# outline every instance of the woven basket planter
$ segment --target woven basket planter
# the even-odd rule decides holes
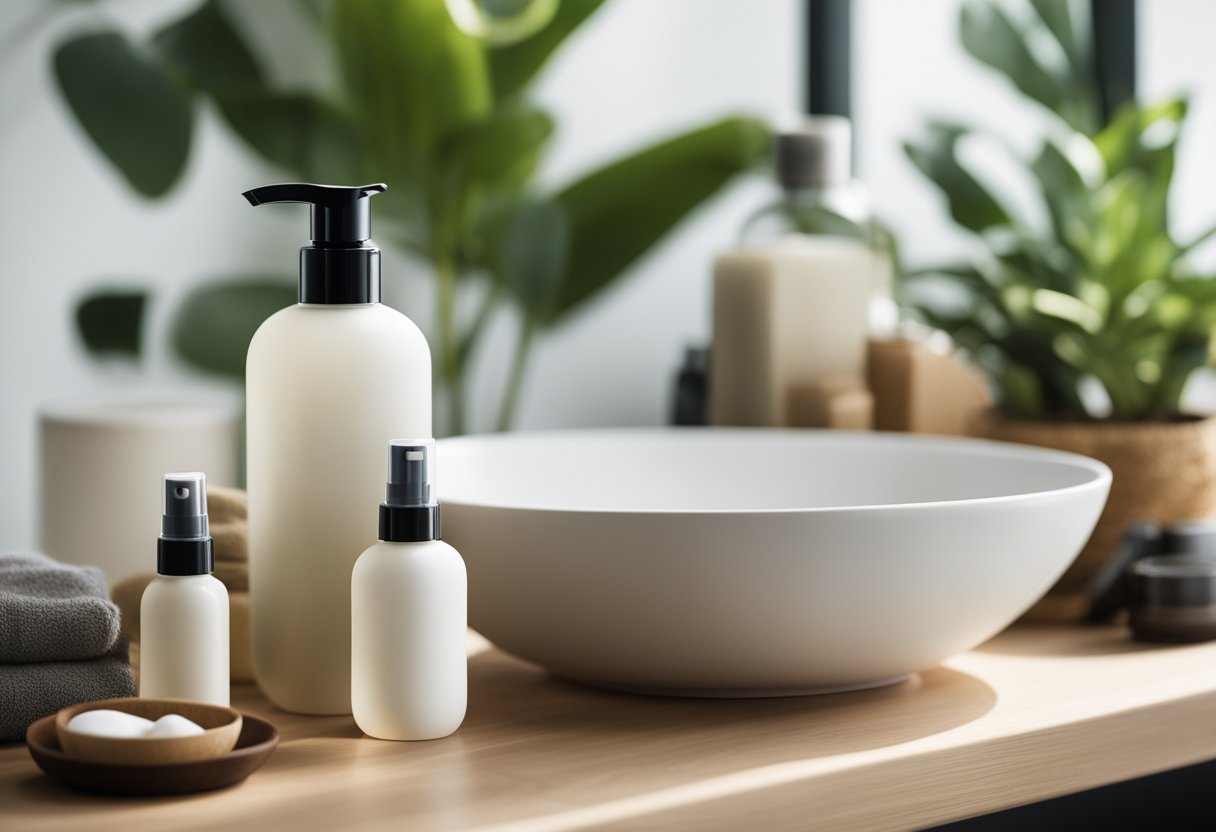
[[[1064,423],[1012,421],[989,415],[977,424],[977,433],[987,438],[1052,448],[1087,455],[1108,464],[1114,474],[1109,499],[1090,540],[1032,617],[1042,620],[1075,618],[1085,612],[1089,582],[1114,551],[1127,525],[1136,521],[1170,522],[1206,518],[1216,510],[1216,418],[1196,418],[1154,423]]]

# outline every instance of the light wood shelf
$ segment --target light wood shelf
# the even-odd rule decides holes
[[[23,746],[0,746],[0,829],[17,830],[154,830],[459,829],[506,830],[815,828],[880,830],[915,828],[1001,809],[1216,758],[1216,644],[1155,648],[1130,642],[1122,628],[1022,628],[893,688],[812,698],[726,701],[651,698],[599,691],[560,681],[471,637],[469,714],[462,730],[444,740],[410,745],[364,739],[349,717],[306,718],[277,711],[252,688],[237,689],[233,706],[276,723],[284,741],[266,766],[238,788],[181,798],[128,799],[94,797],[63,790],[38,771]]]

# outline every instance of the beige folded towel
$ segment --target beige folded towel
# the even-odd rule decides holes
[[[247,512],[247,493],[242,489],[212,486],[208,488],[208,511],[210,532],[215,542],[215,558],[217,563],[248,563]]]
[[[250,603],[248,591],[229,591],[230,642],[230,677],[233,682],[246,682],[254,680],[252,650]],[[128,577],[112,586],[111,598],[121,611],[122,632],[136,645],[140,640],[140,609],[143,592],[147,585],[155,576],[148,574]]]

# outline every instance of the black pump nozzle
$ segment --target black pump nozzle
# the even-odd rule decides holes
[[[254,206],[279,203],[304,203],[312,205],[312,224],[311,239],[316,243],[352,244],[370,239],[370,205],[364,199],[387,190],[387,185],[380,183],[353,187],[333,186],[299,183],[286,183],[263,186],[244,192],[243,196]]]
[[[311,238],[314,245],[302,247],[300,261],[300,302],[308,304],[333,304],[374,303],[379,301],[379,249],[367,244],[370,239],[370,205],[367,198],[388,189],[383,183],[349,187],[298,183],[283,183],[254,188],[242,194],[252,206],[280,203],[303,203],[311,205]]]

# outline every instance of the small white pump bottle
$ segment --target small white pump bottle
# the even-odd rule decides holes
[[[427,740],[451,735],[464,720],[467,701],[467,579],[463,559],[454,548],[440,540],[439,508],[434,493],[434,440],[392,440],[386,501],[380,507],[379,542],[364,551],[354,566],[351,582],[352,642],[351,692],[354,720],[367,735],[385,740]]]
[[[213,539],[209,536],[204,473],[166,473],[164,480],[164,508],[157,555],[157,574],[142,595],[140,618],[140,697],[190,700],[224,706],[229,706],[229,601],[226,587],[213,576]]]

